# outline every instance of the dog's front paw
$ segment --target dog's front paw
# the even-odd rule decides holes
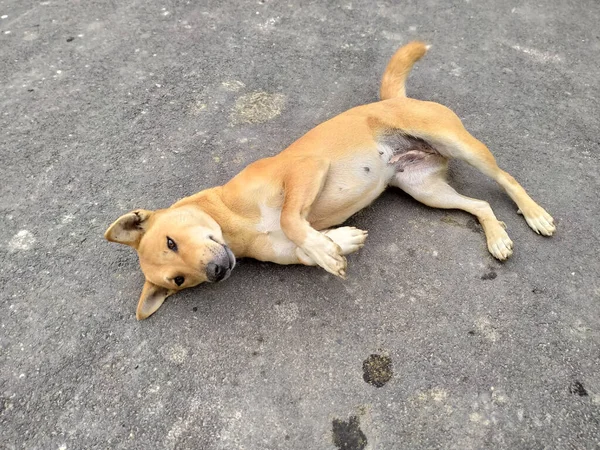
[[[344,279],[346,278],[346,271],[347,263],[346,259],[342,254],[342,249],[333,240],[321,233],[315,230],[311,230],[307,235],[304,243],[299,249],[315,263],[334,275],[338,276]]]
[[[326,231],[324,234],[333,240],[341,249],[342,255],[347,255],[357,251],[364,246],[365,241],[369,232],[353,227],[346,226]]]

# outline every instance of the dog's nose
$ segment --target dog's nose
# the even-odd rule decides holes
[[[207,277],[209,281],[213,282],[217,282],[223,280],[229,272],[229,265],[224,265],[212,262],[207,265],[206,270]]]
[[[211,282],[218,282],[227,279],[235,265],[236,260],[234,255],[230,249],[226,245],[222,245],[222,250],[217,254],[213,260],[206,265],[206,272],[207,280]]]

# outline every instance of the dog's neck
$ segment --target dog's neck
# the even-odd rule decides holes
[[[232,207],[226,204],[223,198],[223,186],[218,186],[210,188],[188,197],[181,199],[171,206],[171,208],[186,207],[193,207],[198,208],[213,218],[220,226],[226,243],[231,249],[235,255],[241,257],[245,251],[245,243],[238,238],[244,234],[240,232],[247,226],[247,219]]]

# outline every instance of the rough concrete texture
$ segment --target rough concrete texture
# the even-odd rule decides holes
[[[0,0],[1,263],[0,362],[0,447],[10,449],[475,449],[591,449],[600,446],[600,390],[599,135],[600,4],[597,0],[500,2],[492,0],[294,2],[284,1],[44,1]],[[408,85],[409,96],[441,102],[455,109],[470,131],[489,145],[499,160],[558,221],[558,234],[549,240],[531,232],[508,197],[493,182],[462,164],[452,164],[451,182],[463,193],[488,200],[516,243],[514,256],[503,265],[489,256],[479,227],[466,213],[430,209],[393,190],[348,222],[370,232],[366,247],[349,258],[348,281],[341,281],[316,268],[278,266],[245,259],[224,284],[202,286],[174,296],[149,321],[135,321],[134,310],[143,281],[133,250],[104,241],[101,234],[116,217],[134,208],[164,208],[179,198],[229,179],[249,162],[278,152],[316,124],[350,107],[375,100],[381,72],[395,48],[416,37],[434,44],[429,55],[415,67]]]

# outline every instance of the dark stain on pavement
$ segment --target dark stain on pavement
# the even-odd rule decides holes
[[[484,280],[492,280],[496,278],[497,278],[497,274],[495,271],[491,271],[481,276],[481,279]]]
[[[392,367],[392,361],[390,357],[376,354],[372,354],[367,359],[363,361],[363,379],[368,383],[378,388],[384,386],[391,378],[393,374]]]
[[[359,427],[360,424],[357,416],[351,416],[347,422],[339,419],[334,419],[332,423],[332,429],[333,441],[337,448],[341,450],[364,450],[367,444],[367,439],[365,435]]]
[[[481,233],[482,232],[482,228],[478,221],[472,218],[470,218],[466,223],[466,227],[472,231],[477,233]]]
[[[463,225],[451,216],[447,215],[443,217],[439,220],[445,223],[450,225],[459,227],[463,227]]]
[[[575,394],[579,396],[588,396],[588,392],[587,391],[584,387],[582,383],[578,381],[574,381],[569,387],[569,392],[573,394]]]
[[[474,232],[478,233],[482,232],[482,228],[478,222],[478,221],[473,218],[469,218],[465,224],[462,223],[455,219],[450,215],[446,215],[439,220],[442,222],[454,226],[468,229]]]

